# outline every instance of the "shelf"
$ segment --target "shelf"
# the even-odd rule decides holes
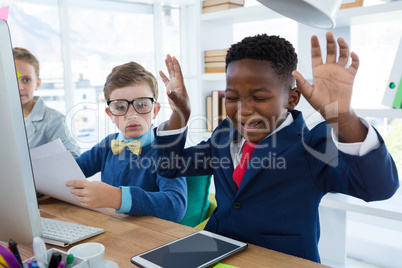
[[[362,200],[349,196],[337,193],[329,193],[323,197],[320,206],[332,208],[358,213],[380,217],[398,221],[402,221],[402,210],[399,204],[402,198],[402,195],[397,193],[390,199],[379,202],[372,202],[368,203]]]
[[[356,108],[354,109],[357,115],[364,118],[371,117],[379,117],[392,118],[402,118],[402,109],[393,109],[389,108],[379,109],[381,108],[375,109],[376,108],[370,109],[360,109]]]
[[[205,81],[225,81],[226,79],[226,74],[224,73],[207,73],[202,74],[202,80]]]

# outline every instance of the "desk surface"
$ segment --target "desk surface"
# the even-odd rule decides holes
[[[97,236],[85,240],[82,242],[98,242],[105,245],[105,259],[116,262],[120,268],[130,267],[135,267],[130,261],[131,257],[182,237],[198,231],[198,230],[175,223],[150,216],[130,216],[118,214],[111,210],[107,212],[102,213],[82,208],[51,198],[44,198],[39,201],[39,206],[42,217],[58,219],[101,228],[105,229],[106,232]],[[249,244],[248,248],[229,257],[220,262],[240,267],[251,267],[255,268],[270,267],[304,267],[321,268],[326,266],[309,261]],[[32,246],[19,245],[20,254],[25,259],[33,256]],[[66,252],[70,247],[64,248],[51,245],[47,245],[48,248],[57,248]]]

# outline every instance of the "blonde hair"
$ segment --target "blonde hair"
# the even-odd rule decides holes
[[[133,62],[128,62],[128,63],[114,67],[111,72],[107,77],[104,87],[104,92],[105,100],[108,101],[110,100],[110,96],[113,90],[120,88],[142,83],[148,84],[156,101],[158,97],[158,88],[157,81],[153,74],[145,69],[144,67],[137,63]]]
[[[34,67],[35,75],[36,73],[37,78],[39,78],[40,71],[40,67],[39,62],[37,59],[31,52],[24,48],[18,47],[14,47],[13,50],[14,60],[20,60],[30,64]]]

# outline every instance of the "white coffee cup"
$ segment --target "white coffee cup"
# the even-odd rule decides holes
[[[88,261],[89,268],[100,268],[104,266],[104,258],[105,248],[103,244],[95,242],[86,242],[88,243],[83,243],[75,246],[69,249],[67,253],[85,259]]]

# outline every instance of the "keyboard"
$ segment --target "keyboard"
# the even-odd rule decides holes
[[[100,228],[93,227],[75,223],[46,218],[41,217],[42,228],[43,230],[43,235],[42,237],[46,243],[55,245],[65,247],[69,245],[91,237],[105,232],[105,230]]]

